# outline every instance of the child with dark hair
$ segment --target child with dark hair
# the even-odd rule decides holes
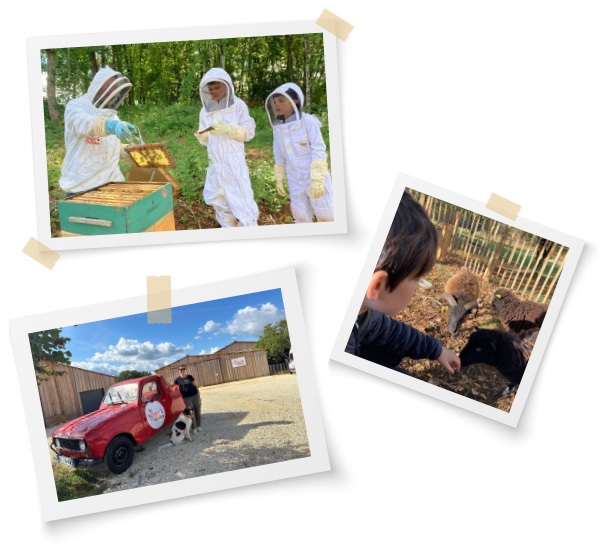
[[[438,238],[436,230],[423,208],[408,192],[404,192],[374,272],[366,291],[358,317],[346,347],[346,352],[409,375],[406,370],[398,366],[403,357],[416,359],[425,358],[437,361],[448,372],[453,373],[460,368],[460,359],[454,351],[444,348],[440,341],[390,317],[396,314],[409,304],[422,276],[428,273],[435,264]]]
[[[318,222],[334,220],[331,178],[328,169],[326,147],[320,130],[321,122],[313,115],[302,112],[304,97],[300,88],[295,83],[286,83],[272,92],[267,99],[266,104],[267,113],[273,129],[275,165],[274,170],[277,191],[283,198],[287,195],[283,185],[286,174],[290,199],[292,215],[297,223],[312,222],[314,215]]]

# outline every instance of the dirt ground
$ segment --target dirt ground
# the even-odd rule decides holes
[[[135,449],[134,463],[127,471],[120,475],[110,474],[102,464],[89,469],[106,488],[106,493],[223,472],[310,456],[310,452],[296,375],[284,374],[208,387],[200,388],[202,400],[202,432],[192,435],[194,441],[175,446],[159,449],[161,445],[169,443],[170,428],[164,429]],[[47,430],[48,444],[56,426]]]
[[[464,321],[456,338],[446,336],[447,313],[437,301],[443,291],[446,280],[464,266],[459,263],[453,261],[445,263],[437,263],[431,272],[424,278],[432,284],[431,288],[419,288],[408,307],[399,313],[396,318],[440,340],[444,347],[460,352],[467,342],[475,326],[484,329],[504,329],[491,303],[495,291],[499,286],[480,279],[481,292],[479,299],[479,310],[476,318],[470,316]],[[414,377],[507,412],[512,406],[515,396],[515,392],[502,397],[502,391],[506,389],[509,383],[496,368],[481,364],[465,367],[452,376],[436,362],[424,359],[419,360],[405,359],[399,365],[408,370]]]
[[[175,222],[176,230],[185,230],[215,228],[220,228],[219,224],[216,220],[213,207],[206,205],[202,205],[198,202],[194,202],[189,204],[180,197],[175,207]],[[281,210],[272,212],[266,205],[258,203],[259,211],[258,226],[266,225],[287,224],[293,223],[293,220],[287,220],[291,215],[289,204],[284,206]]]

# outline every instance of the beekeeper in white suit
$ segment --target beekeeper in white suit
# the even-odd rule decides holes
[[[68,102],[64,112],[66,153],[63,163],[59,183],[62,189],[69,195],[91,189],[111,181],[123,181],[124,177],[118,166],[121,150],[121,140],[131,137],[131,131],[136,128],[131,124],[118,119],[117,110],[132,87],[130,81],[120,73],[106,66],[97,72],[85,95]]]
[[[248,108],[244,101],[235,96],[232,80],[225,70],[218,68],[212,68],[202,78],[199,89],[203,107],[200,113],[197,138],[208,150],[209,164],[203,193],[204,201],[215,209],[216,219],[222,227],[247,226],[257,226],[259,211],[254,198],[245,157],[244,142],[251,140],[255,134],[255,123],[249,114]],[[212,125],[212,130],[200,133]]]
[[[286,175],[293,218],[298,223],[313,222],[313,214],[318,222],[333,221],[334,215],[331,179],[328,169],[326,147],[320,130],[321,122],[313,115],[302,112],[304,97],[300,87],[293,83],[287,83],[275,89],[266,101],[266,108],[273,130],[274,139],[275,173],[276,185],[279,195],[286,196],[283,182]]]

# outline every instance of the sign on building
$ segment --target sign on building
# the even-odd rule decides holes
[[[237,367],[244,366],[246,365],[246,361],[245,357],[236,357],[238,358],[233,358],[231,359],[232,367]]]

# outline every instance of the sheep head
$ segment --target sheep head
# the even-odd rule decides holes
[[[443,306],[448,312],[448,322],[446,330],[446,334],[455,337],[458,335],[461,325],[472,309],[478,310],[478,302],[474,300],[463,302],[464,298],[457,298],[450,294],[445,293],[440,296],[439,300],[443,305],[444,301],[448,304]]]
[[[459,355],[462,367],[469,366],[475,364],[486,364],[496,366],[498,361],[496,335],[488,330],[477,330],[471,334],[467,343]]]
[[[494,296],[492,300],[492,306],[497,310],[499,310],[501,305],[508,302],[514,302],[514,301],[518,302],[518,298],[514,294],[514,293],[507,289],[502,288],[495,291]]]

